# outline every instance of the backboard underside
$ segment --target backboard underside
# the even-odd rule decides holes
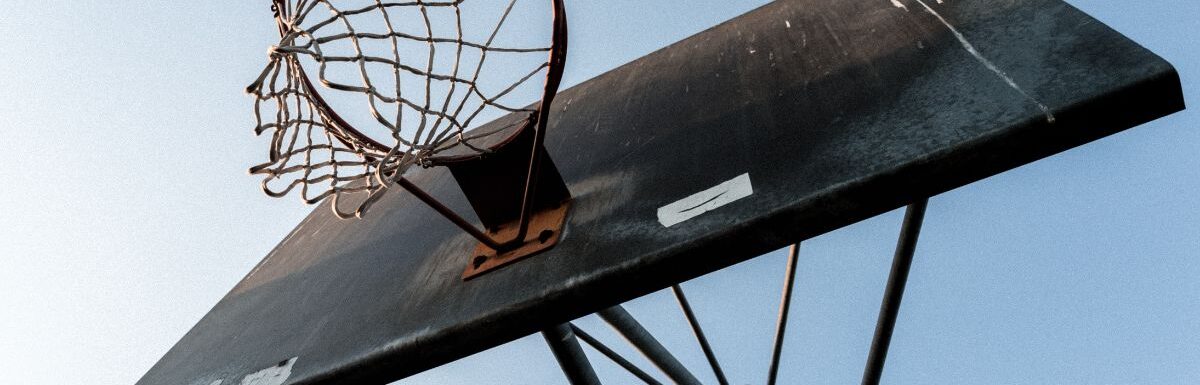
[[[956,1],[939,4],[931,0],[780,0],[565,91],[555,101],[545,145],[574,197],[564,237],[552,250],[469,281],[461,279],[476,242],[409,195],[393,190],[363,220],[337,220],[324,202],[199,322],[138,384],[234,385],[257,373],[286,373],[286,384],[387,383],[680,282],[1036,160],[1183,109],[1178,76],[1167,62],[1060,0]],[[411,179],[465,216],[471,210],[447,171],[437,168],[417,171]]]

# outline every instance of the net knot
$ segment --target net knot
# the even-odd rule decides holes
[[[280,47],[277,45],[270,45],[267,50],[268,56],[272,61],[282,58],[285,55],[279,51]]]

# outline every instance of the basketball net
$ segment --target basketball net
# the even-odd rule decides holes
[[[267,162],[251,167],[250,174],[263,176],[262,189],[268,196],[283,197],[295,191],[309,205],[331,197],[333,210],[340,218],[359,217],[414,165],[430,166],[430,160],[452,148],[457,155],[465,151],[482,154],[489,148],[478,143],[513,126],[476,128],[501,115],[526,112],[533,120],[543,94],[543,75],[551,65],[551,40],[548,34],[530,46],[507,45],[505,27],[517,23],[513,19],[534,11],[522,8],[517,1],[479,1],[478,13],[464,14],[464,1],[341,1],[311,0],[275,0],[274,9],[282,40],[269,50],[269,64],[247,90],[255,99],[256,135],[270,137]],[[494,61],[502,65],[500,72],[488,65]],[[353,125],[343,118],[358,118]],[[518,32],[529,43],[528,33]],[[482,33],[477,37],[466,36],[471,32]]]

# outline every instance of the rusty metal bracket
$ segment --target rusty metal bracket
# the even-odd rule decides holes
[[[552,160],[538,141],[536,118],[530,118],[519,131],[484,155],[462,158],[440,158],[437,163],[448,168],[485,229],[484,238],[504,242],[498,246],[481,241],[469,258],[463,278],[470,279],[553,247],[561,237],[570,205],[571,195]],[[529,166],[532,159],[539,159],[540,165],[531,174]],[[526,196],[531,190],[536,192],[527,203]]]
[[[464,280],[469,280],[479,276],[550,249],[556,245],[562,236],[570,206],[570,201],[563,202],[557,207],[535,213],[528,223],[528,230],[525,237],[517,248],[504,251],[495,250],[482,243],[478,244],[462,276]],[[515,221],[504,225],[489,234],[493,239],[511,239],[520,229],[520,221]]]

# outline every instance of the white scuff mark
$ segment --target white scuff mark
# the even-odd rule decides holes
[[[628,204],[634,197],[634,192],[627,182],[636,176],[631,173],[620,172],[607,174],[595,175],[572,184],[571,189],[572,195],[580,199],[576,199],[577,204],[571,208],[570,220],[574,223],[586,223],[596,220],[612,210],[612,207],[620,207]]]
[[[785,20],[785,24],[786,28],[790,29],[792,26],[790,22],[790,20]]]
[[[312,214],[303,220],[299,225],[288,234],[281,244],[287,243],[296,235],[307,225],[308,225],[312,218]]]
[[[658,220],[663,226],[668,228],[754,194],[749,174],[747,173],[708,189],[662,207],[658,209],[657,214]]]
[[[997,75],[1003,80],[1012,88],[1017,91],[1043,111],[1046,117],[1047,123],[1054,123],[1056,119],[1049,107],[1042,103],[1036,99],[1017,84],[1010,76],[981,54],[966,38],[958,29],[951,24],[923,0],[914,0],[919,4],[929,13],[935,17],[950,30],[964,48],[982,64]],[[942,2],[938,0],[939,4]]]
[[[836,45],[840,48],[844,56],[849,57],[849,53],[847,49],[840,38],[836,30],[833,29],[828,21],[829,20],[823,20],[823,24],[834,40]]]
[[[243,378],[240,385],[281,385],[287,381],[291,374],[292,369],[299,357],[294,357],[281,362],[277,365],[248,375]]]
[[[278,250],[272,250],[267,256],[267,257],[254,267],[251,271],[243,280],[244,281],[249,279],[255,276],[259,271],[263,267],[268,264],[273,257],[274,257]]]
[[[908,11],[908,8],[899,0],[891,0],[892,5],[898,8],[905,9],[903,10]]]
[[[260,263],[256,265],[244,279],[248,279],[256,275],[262,267],[268,264],[278,251],[278,245],[277,248],[272,250]],[[300,224],[289,233],[279,245],[287,244],[311,221],[313,216],[311,215],[303,220]],[[212,385],[218,385],[216,384],[209,384]]]

